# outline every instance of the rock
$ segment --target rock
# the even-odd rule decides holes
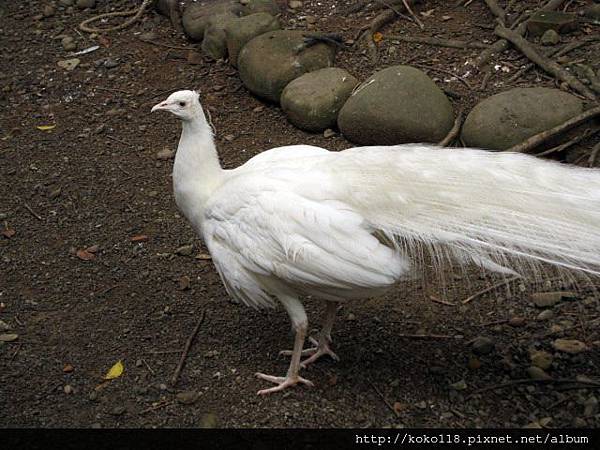
[[[567,353],[571,354],[575,354],[583,352],[589,349],[586,344],[578,340],[566,339],[556,339],[551,345],[558,351]]]
[[[96,4],[96,0],[77,0],[76,5],[77,7],[81,9],[90,8],[94,8]]]
[[[559,43],[560,43],[560,35],[555,31],[551,29],[546,31],[545,31],[541,38],[540,42],[544,45],[548,46],[555,45]]]
[[[250,15],[258,13],[267,13],[273,16],[280,14],[281,10],[276,0],[248,0],[242,3],[244,7],[242,11],[242,15]]]
[[[554,317],[554,313],[552,310],[548,309],[547,309],[543,311],[535,318],[540,321],[544,321],[552,319]]]
[[[534,366],[539,368],[543,370],[547,370],[551,367],[553,360],[553,355],[545,351],[535,351],[530,355],[530,359],[533,365]]]
[[[598,399],[593,395],[589,396],[584,403],[584,414],[583,412],[584,417],[589,417],[593,416],[597,414],[599,409],[598,404]]]
[[[112,58],[106,58],[103,63],[104,67],[108,68],[109,69],[117,67],[119,64],[120,63],[116,60]]]
[[[532,36],[537,36],[541,35],[548,30],[553,30],[558,33],[563,33],[576,30],[578,26],[578,20],[576,15],[574,14],[557,11],[545,11],[539,10],[531,15],[531,16],[527,22],[527,29]]]
[[[290,0],[288,3],[289,8],[294,9],[302,8],[303,4],[303,2],[298,0]]]
[[[212,413],[208,413],[201,416],[199,427],[202,428],[217,428],[218,424],[218,419],[216,415]]]
[[[526,324],[526,320],[524,317],[516,316],[515,317],[511,317],[508,322],[508,325],[514,327],[521,327],[525,325]]]
[[[230,64],[236,67],[239,54],[244,45],[255,37],[267,32],[280,29],[279,20],[267,13],[263,12],[245,16],[245,17],[233,19],[228,22],[225,28],[225,32]]]
[[[77,49],[77,44],[73,37],[69,36],[62,37],[61,44],[65,51],[73,51]]]
[[[238,67],[240,76],[245,86],[254,94],[272,102],[279,102],[282,91],[289,82],[305,73],[332,66],[335,55],[335,48],[321,42],[306,48],[303,32],[294,30],[279,30],[266,33],[256,37],[248,42],[242,49],[238,58]]]
[[[55,12],[56,12],[55,8],[51,5],[47,5],[43,8],[42,13],[42,15],[45,17],[50,17],[54,16]]]
[[[164,161],[168,160],[173,159],[175,155],[175,151],[168,148],[164,148],[156,153],[155,158],[156,156],[156,159]]]
[[[552,378],[552,377],[539,367],[535,366],[530,366],[527,370],[527,372],[530,378],[536,380],[548,380]]]
[[[598,22],[600,22],[600,4],[592,4],[587,6],[584,10],[584,15],[588,18]]]
[[[468,146],[497,150],[505,150],[536,134],[562,123],[583,111],[583,103],[577,97],[557,89],[541,88],[515,88],[490,97],[477,104],[467,116],[462,130],[461,137]]]
[[[219,15],[239,16],[243,8],[241,4],[235,0],[216,0],[209,3],[188,3],[182,15],[182,25],[187,36],[191,39],[197,41],[201,41],[212,17]]]
[[[189,244],[191,245],[187,245],[179,247],[176,251],[176,254],[183,256],[190,256],[193,252],[193,245]]]
[[[356,89],[342,108],[338,117],[338,125],[342,133],[348,140],[363,145],[388,145],[417,142],[436,142],[444,138],[453,125],[454,120],[452,106],[446,96],[424,72],[413,67],[400,65],[387,68],[376,73]]]
[[[178,402],[182,404],[189,405],[195,403],[199,398],[199,393],[195,391],[184,391],[176,394],[176,398]]]
[[[79,65],[81,61],[77,58],[71,58],[73,59],[69,59],[56,62],[58,66],[68,71],[72,71],[73,70]]]
[[[494,341],[489,338],[485,337],[477,337],[472,344],[472,350],[474,354],[481,355],[485,355],[491,353],[494,349],[494,345],[495,347]]]
[[[332,127],[336,124],[339,111],[359,81],[343,69],[337,68],[326,68],[307,73],[293,80],[285,87],[280,98],[281,106],[288,119],[292,124],[301,129],[314,132],[319,132]]]
[[[540,308],[547,308],[551,307],[555,305],[564,299],[571,299],[577,297],[575,293],[566,291],[558,291],[554,292],[549,292],[533,293],[530,298],[535,305]]]
[[[207,27],[205,29],[203,40],[201,46],[203,52],[214,60],[224,59],[227,54],[227,39],[225,31],[225,28],[230,21],[238,17],[230,12],[213,16],[209,19]]]

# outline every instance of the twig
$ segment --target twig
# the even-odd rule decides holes
[[[369,380],[368,382],[387,407],[393,412],[396,417],[399,417],[399,413],[394,408],[385,397],[379,390],[375,385],[374,383]]]
[[[592,149],[588,162],[589,163],[589,167],[594,167],[597,157],[600,152],[600,140]]]
[[[407,11],[422,30],[425,26],[415,14],[412,10],[407,0],[402,0],[402,2],[404,6]]]
[[[12,355],[9,361],[9,363],[13,363],[12,362],[16,357],[19,352],[20,351],[23,344],[21,343],[20,342],[15,351]]]
[[[460,336],[450,335],[430,334],[395,334],[396,337],[414,339],[464,339]]]
[[[432,301],[443,305],[450,306],[456,306],[456,304],[451,302],[446,301],[438,298],[432,295],[430,295],[429,298]]]
[[[421,43],[431,45],[451,48],[470,49],[472,48],[481,49],[489,48],[491,45],[478,42],[471,42],[452,39],[443,39],[431,37],[408,36],[402,35],[387,35],[385,39],[392,40],[396,40],[413,43]]]
[[[458,135],[460,131],[463,119],[463,111],[464,110],[460,109],[454,122],[454,124],[444,139],[437,144],[441,147],[445,147],[449,145]]]
[[[570,129],[589,119],[593,118],[600,115],[600,106],[585,111],[561,124],[550,129],[537,134],[514,146],[507,150],[511,152],[526,153],[557,135]]]
[[[145,359],[140,360],[143,362],[152,375],[155,375],[155,372],[146,361]]]
[[[182,353],[182,350],[160,350],[158,351],[150,351],[146,352],[146,353],[154,355],[165,354],[173,354],[178,353],[178,354]]]
[[[581,141],[591,136],[600,131],[600,128],[593,129],[588,129],[583,133],[575,137],[564,143],[547,150],[540,153],[536,154],[536,156],[540,157],[549,155],[555,153],[561,152],[567,149]]]
[[[500,7],[496,1],[497,0],[484,0],[486,4],[494,16],[496,16],[502,25],[505,26],[505,21],[506,13],[503,8]]]
[[[79,24],[79,29],[85,32],[92,33],[101,33],[120,30],[129,27],[139,20],[144,11],[150,4],[154,0],[143,0],[141,6],[137,9],[119,12],[111,12],[97,15],[91,18],[85,20]],[[111,17],[125,17],[131,15],[135,16],[116,26],[102,29],[88,26],[89,23]]]
[[[164,402],[158,404],[154,406],[152,406],[143,410],[139,413],[140,415],[143,414],[163,408],[163,407],[172,405],[175,402],[173,401],[162,401]]]
[[[191,335],[189,336],[184,348],[178,364],[173,375],[171,379],[171,385],[175,386],[178,380],[179,376],[188,354],[193,341],[199,330],[205,318],[206,314],[206,310],[203,311]]]
[[[564,69],[557,63],[541,54],[525,39],[521,35],[516,32],[499,25],[495,30],[496,35],[509,41],[529,59],[548,73],[552,75],[556,78],[567,83],[571,88],[580,93],[585,97],[591,100],[595,100],[595,94],[573,75]]]
[[[111,291],[120,285],[118,284],[111,286],[91,295],[95,296],[93,297],[100,296],[101,296]]]
[[[22,201],[22,202],[24,206],[34,217],[40,221],[43,221],[43,218],[38,214],[24,201]]]
[[[516,276],[505,280],[486,288],[479,291],[463,300],[461,304],[466,304],[477,298],[482,295],[491,291],[497,288],[505,285],[517,280],[522,277]]]
[[[129,172],[120,165],[117,165],[118,169],[120,170],[127,175],[127,176],[132,177],[131,173]]]
[[[109,135],[105,135],[105,137],[109,139],[127,146],[133,146],[133,144],[127,142],[114,137]]]
[[[493,390],[523,384],[550,384],[554,383],[561,384],[570,384],[581,385],[581,388],[600,388],[600,382],[592,381],[586,381],[571,379],[558,378],[556,379],[519,379],[482,388],[474,391],[466,397],[469,398],[474,395]]]
[[[486,49],[483,50],[474,61],[473,63],[475,67],[480,68],[487,64],[492,58],[499,54],[508,49],[509,44],[506,39],[500,39]],[[514,31],[520,35],[524,34],[526,30],[525,24],[522,24]]]
[[[480,86],[480,91],[484,91],[486,89],[487,85],[488,82],[492,75],[492,71],[491,68],[488,67],[488,69],[485,73]]]

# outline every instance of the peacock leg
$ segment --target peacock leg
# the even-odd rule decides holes
[[[302,352],[302,356],[310,356],[299,364],[301,368],[305,368],[316,361],[323,356],[328,355],[335,361],[339,361],[339,357],[330,348],[332,342],[331,333],[337,310],[337,304],[331,301],[327,301],[326,310],[322,327],[318,340],[311,337],[308,338],[315,347],[303,350]],[[280,355],[289,355],[293,353],[289,351],[285,350],[280,352]]]
[[[258,378],[275,383],[278,386],[258,391],[258,395],[264,395],[280,391],[290,386],[293,386],[299,383],[305,384],[309,386],[313,386],[312,382],[299,376],[300,362],[301,357],[308,326],[308,322],[306,314],[302,305],[297,298],[289,296],[280,296],[279,299],[289,314],[295,334],[294,347],[290,364],[288,371],[285,377],[277,377],[260,373],[255,373]]]

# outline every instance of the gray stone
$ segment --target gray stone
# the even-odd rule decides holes
[[[585,343],[577,340],[567,339],[556,339],[551,345],[558,351],[571,354],[575,354],[583,352],[589,350]]]
[[[267,13],[274,16],[282,12],[276,0],[248,0],[243,3],[244,7],[242,11],[242,15],[251,15],[257,13]]]
[[[549,46],[555,45],[559,43],[560,43],[560,35],[555,31],[551,29],[546,31],[545,31],[541,38],[540,42],[544,45]]]
[[[348,140],[363,145],[389,145],[414,142],[436,142],[444,138],[453,125],[454,120],[452,106],[443,92],[423,71],[412,67],[400,65],[387,68],[376,73],[358,87],[341,109],[338,120],[340,130]]]
[[[218,14],[211,17],[205,30],[204,37],[201,46],[203,52],[207,55],[215,60],[224,59],[227,53],[227,40],[225,30],[226,26],[232,19],[236,19],[238,17],[231,13],[226,13],[222,14]]]
[[[45,17],[50,17],[54,16],[55,12],[56,12],[55,8],[51,5],[47,5],[43,8],[42,13],[42,15]]]
[[[80,59],[76,58],[71,58],[73,59],[69,59],[56,62],[58,66],[68,71],[71,71],[75,69],[80,63]]]
[[[533,293],[530,298],[535,305],[540,308],[546,308],[551,307],[555,305],[564,299],[571,299],[576,298],[576,294],[572,292],[566,291],[557,291],[555,292],[547,292]]]
[[[335,48],[322,43],[306,47],[302,31],[288,30],[280,30],[266,33],[254,38],[243,47],[238,58],[238,68],[241,79],[245,86],[254,94],[272,102],[279,102],[282,91],[289,82],[305,73],[332,66],[335,56]]]
[[[358,81],[344,69],[336,68],[325,68],[302,75],[290,82],[285,88],[281,96],[281,106],[289,121],[297,127],[304,130],[315,132],[322,131],[335,125],[339,111],[351,94]]]
[[[73,51],[77,49],[77,44],[73,37],[69,36],[66,36],[61,39],[61,44],[66,51]]]
[[[551,367],[553,360],[553,355],[545,351],[535,351],[530,355],[530,359],[533,365],[540,368],[540,369],[547,370]]]
[[[489,338],[485,337],[477,337],[472,344],[472,349],[475,354],[480,355],[484,355],[488,354],[492,352],[494,348],[494,341]]]
[[[212,2],[207,1],[190,3],[185,7],[182,17],[182,25],[187,36],[191,39],[197,41],[203,40],[205,31],[209,24],[212,17],[216,15],[231,14],[236,16],[240,15],[243,7],[237,0],[217,0]]]
[[[530,19],[527,22],[527,29],[532,36],[537,36],[541,35],[546,31],[551,29],[559,33],[563,33],[576,30],[578,26],[578,20],[576,15],[574,14],[557,11],[545,11],[539,10],[531,15]]]
[[[583,103],[577,97],[557,89],[537,88],[517,88],[494,95],[482,101],[476,105],[466,118],[461,135],[465,143],[469,146],[497,150],[505,150],[519,143],[532,136],[562,123],[583,111]]]
[[[199,393],[195,391],[184,391],[176,394],[176,398],[179,403],[187,405],[195,403],[198,399],[199,397]]]
[[[279,20],[267,13],[262,12],[230,20],[225,27],[225,31],[230,64],[237,68],[238,56],[243,46],[255,37],[268,32],[280,29],[280,25]]]
[[[94,8],[96,4],[96,0],[77,0],[76,4],[78,8],[82,9],[89,8]]]

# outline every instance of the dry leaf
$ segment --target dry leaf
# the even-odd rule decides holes
[[[115,363],[104,377],[104,380],[111,380],[117,378],[121,376],[124,370],[124,366],[121,360],[120,360],[116,363]]]
[[[49,131],[55,128],[57,126],[54,124],[52,125],[42,125],[35,127],[39,130],[44,131]]]
[[[212,258],[210,254],[203,253],[199,253],[199,254],[195,256],[195,259],[202,260],[211,260]]]
[[[63,369],[63,372],[66,373],[70,373],[74,371],[74,367],[70,364],[66,364]]]
[[[92,253],[86,250],[77,250],[76,255],[79,259],[86,261],[90,261],[94,259],[95,257],[94,253]]]
[[[374,42],[377,43],[381,42],[383,39],[383,34],[379,32],[377,32],[373,34],[373,38],[372,36]]]
[[[135,243],[140,242],[145,242],[149,240],[149,237],[146,235],[137,235],[130,238],[130,241]]]
[[[2,235],[9,239],[13,237],[16,233],[16,232],[14,229],[10,228],[6,228],[2,231]]]

